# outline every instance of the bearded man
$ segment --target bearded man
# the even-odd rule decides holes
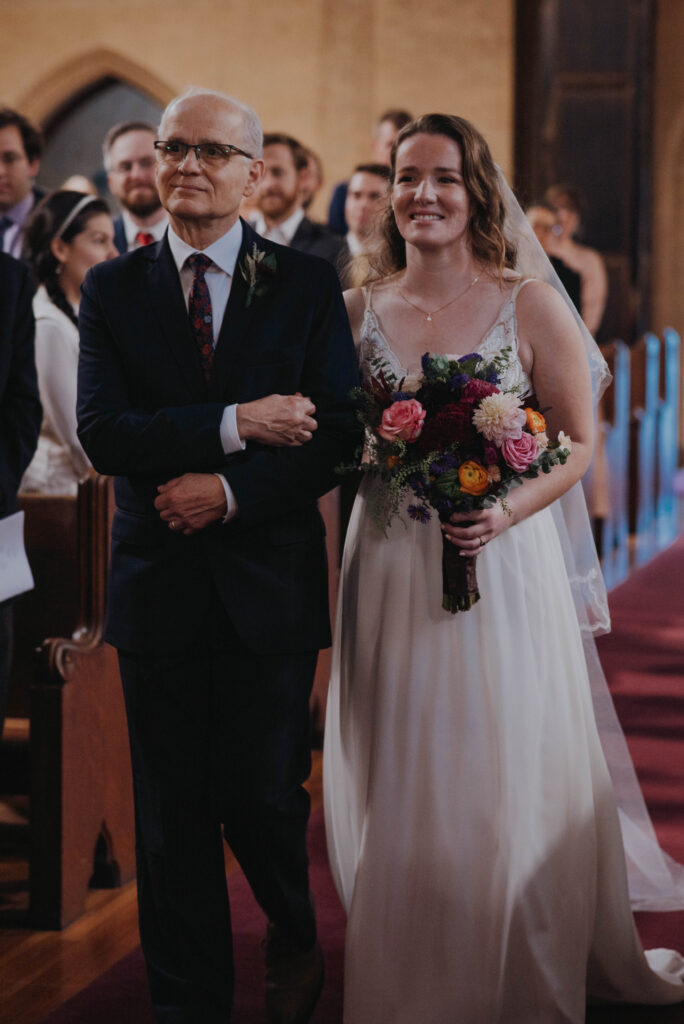
[[[132,121],[116,125],[109,130],[103,144],[103,157],[110,191],[122,207],[122,213],[114,221],[115,233],[114,242],[119,253],[128,252],[147,244],[161,240],[166,229],[168,217],[161,204],[155,180],[155,168],[156,162],[154,146],[157,131],[145,122]]]

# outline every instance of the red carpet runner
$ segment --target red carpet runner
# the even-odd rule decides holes
[[[684,860],[684,585],[684,537],[610,594],[614,632],[599,641],[600,654],[661,844],[680,862]],[[46,1019],[46,1024],[154,1024],[147,994],[141,953],[137,951],[124,958],[92,984]],[[341,992],[344,931],[344,915],[335,894],[326,861],[322,811],[313,815],[310,831],[311,879],[316,901],[320,933],[326,957],[327,980],[323,995],[311,1024],[341,1024]],[[232,1024],[261,1024],[264,1020],[261,945],[265,922],[241,874],[230,880],[236,963],[236,998]],[[612,1006],[588,1011],[587,1024],[684,1024],[684,1006],[665,1008]],[[684,912],[668,914],[639,914],[636,919],[645,945],[684,949]]]

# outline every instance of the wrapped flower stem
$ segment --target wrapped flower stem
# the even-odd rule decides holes
[[[460,611],[468,611],[480,598],[476,570],[476,557],[462,557],[459,548],[442,535],[442,547],[443,609],[454,614]],[[466,522],[461,525],[472,525]]]

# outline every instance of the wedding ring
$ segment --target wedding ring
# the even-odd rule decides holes
[[[169,525],[171,530],[175,530],[176,528],[176,521],[171,520]]]
[[[486,543],[486,542],[481,535],[479,538],[479,541],[480,547],[484,547]]]

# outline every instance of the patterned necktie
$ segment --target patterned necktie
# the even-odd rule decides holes
[[[141,246],[145,246],[155,242],[154,235],[148,232],[142,231],[138,231],[135,237],[135,241]]]
[[[0,252],[4,251],[4,238],[5,234],[9,228],[13,225],[13,221],[7,216],[2,216],[0,219]]]
[[[208,286],[205,279],[206,270],[212,265],[212,259],[201,253],[195,253],[186,260],[194,275],[189,297],[189,305],[188,309],[191,327],[200,353],[200,357],[205,379],[209,380],[214,358],[212,306]]]

